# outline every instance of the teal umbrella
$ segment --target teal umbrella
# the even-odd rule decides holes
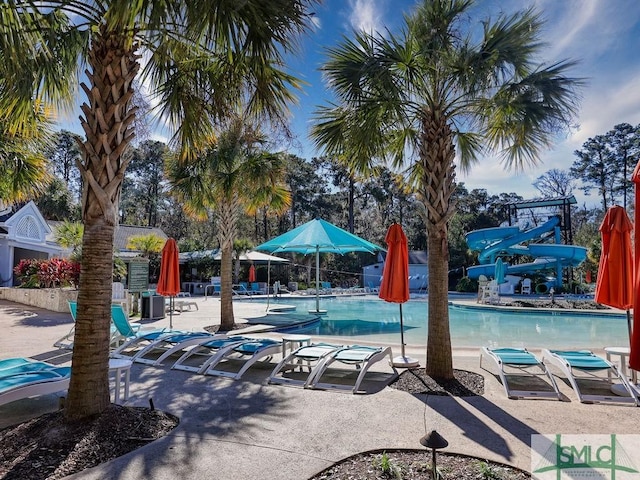
[[[255,250],[260,250],[272,253],[287,252],[294,252],[306,255],[315,253],[316,259],[316,309],[315,313],[322,313],[319,308],[319,253],[334,253],[343,254],[356,251],[374,253],[384,249],[328,222],[320,219],[315,219],[295,228],[256,247]]]
[[[505,271],[506,269],[504,264],[501,258],[498,258],[495,263],[495,271],[494,275],[496,282],[498,285],[505,282]]]

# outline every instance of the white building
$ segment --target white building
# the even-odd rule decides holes
[[[428,275],[427,268],[427,253],[423,251],[409,251],[409,287],[411,292],[426,292]],[[383,252],[378,254],[378,262],[374,264],[363,267],[363,287],[376,288],[380,286],[384,267],[384,260],[386,253]]]
[[[28,203],[16,211],[11,207],[4,207],[0,201],[0,286],[12,286],[18,283],[14,279],[13,269],[23,259],[46,259],[62,256],[63,249],[53,240],[51,229],[33,202]]]

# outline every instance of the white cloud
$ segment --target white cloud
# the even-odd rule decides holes
[[[384,7],[387,1],[371,0],[349,0],[349,5],[351,9],[351,13],[349,15],[349,21],[352,27],[357,30],[363,30],[369,33],[380,32],[384,29],[381,6]]]

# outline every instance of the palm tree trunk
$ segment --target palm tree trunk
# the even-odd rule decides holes
[[[132,83],[139,69],[134,45],[128,35],[134,36],[134,31],[126,35],[111,34],[104,25],[94,36],[88,62],[91,70],[87,73],[92,88],[82,85],[89,102],[81,107],[84,114],[81,123],[86,135],[86,141],[80,145],[84,160],[78,165],[83,181],[82,201],[84,230],[77,316],[72,361],[72,372],[65,412],[66,419],[77,420],[101,413],[110,403],[108,379],[108,361],[111,311],[111,291],[113,260],[113,241],[121,189],[127,162],[123,154],[133,137],[131,126],[135,116],[129,102],[133,94]]]
[[[232,280],[233,270],[233,242],[236,235],[238,207],[236,198],[228,201],[221,201],[216,211],[216,215],[218,222],[218,235],[221,251],[221,309],[220,330],[227,331],[232,329],[234,325],[234,316],[232,298],[233,293],[232,288],[233,284]]]
[[[65,410],[66,417],[73,420],[102,412],[110,404],[110,395],[108,377],[108,363],[111,314],[110,310],[111,296],[112,265],[114,226],[98,219],[90,224],[85,223],[83,243],[80,283],[72,360],[72,373]],[[105,304],[108,309],[105,314]]]
[[[422,183],[419,193],[419,197],[425,208],[424,212],[428,241],[428,287],[429,291],[428,314],[427,362],[426,371],[428,375],[438,378],[453,378],[453,373],[448,304],[448,271],[449,259],[447,235],[447,224],[454,212],[450,199],[455,187],[454,157],[455,153],[451,128],[447,125],[444,115],[437,112],[426,112],[423,120],[420,144],[420,159],[422,170]]]

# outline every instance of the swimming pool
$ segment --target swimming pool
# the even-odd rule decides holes
[[[450,306],[449,311],[452,343],[453,347],[510,346],[548,348],[600,348],[611,345],[628,345],[627,325],[625,315],[560,314],[529,312],[507,312],[469,307]],[[328,311],[319,324],[298,332],[312,335],[348,337],[378,343],[400,343],[399,306],[370,296],[366,297],[338,297],[321,299],[321,308]],[[402,305],[405,341],[409,345],[426,345],[427,329],[427,300],[412,300]],[[291,297],[272,300],[271,304],[295,305],[299,314],[315,308],[315,299]]]

